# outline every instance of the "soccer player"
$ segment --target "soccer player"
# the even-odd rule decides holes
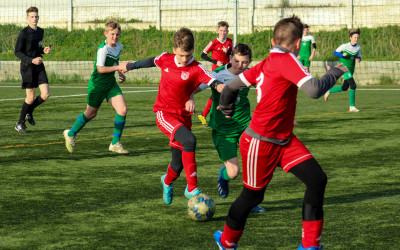
[[[360,29],[355,30],[351,29],[349,33],[350,42],[341,45],[334,51],[334,55],[339,56],[339,62],[346,66],[350,70],[344,74],[344,82],[342,86],[338,86],[333,88],[326,92],[325,97],[325,101],[327,101],[330,94],[345,91],[347,91],[350,85],[349,97],[350,105],[349,112],[360,112],[355,106],[355,96],[356,84],[353,77],[356,62],[359,63],[361,62],[361,48],[359,44],[358,45],[360,34]]]
[[[231,39],[226,37],[229,31],[229,26],[228,22],[224,21],[220,21],[218,24],[218,30],[217,28],[218,37],[214,40],[209,42],[209,43],[205,48],[202,53],[201,58],[212,63],[212,71],[219,67],[228,63],[229,61],[229,57],[232,53],[233,44]],[[206,117],[210,111],[213,100],[212,95],[208,100],[206,105],[204,109],[198,117],[203,125],[207,126]],[[212,52],[212,59],[206,55]]]
[[[26,10],[27,16],[28,26],[21,31],[18,36],[15,48],[15,56],[21,59],[20,71],[22,78],[22,89],[25,89],[26,93],[26,98],[22,106],[19,120],[16,124],[15,129],[19,132],[27,132],[25,122],[25,117],[31,125],[35,125],[35,121],[33,118],[33,112],[36,107],[40,105],[49,98],[50,94],[49,85],[42,57],[42,54],[49,54],[51,51],[51,46],[43,48],[43,44],[44,30],[38,27],[39,16],[38,14],[39,10],[35,7],[31,7]],[[39,87],[41,94],[35,98],[35,88]]]
[[[254,111],[251,122],[242,135],[240,142],[240,148],[242,159],[244,188],[240,195],[231,206],[227,218],[224,231],[217,231],[213,236],[220,249],[237,249],[238,242],[243,233],[247,218],[252,208],[263,201],[266,187],[270,181],[276,166],[280,166],[285,172],[290,172],[300,179],[306,185],[306,189],[303,202],[303,219],[302,242],[298,249],[321,250],[320,240],[323,224],[323,200],[327,177],[320,166],[307,149],[292,132],[295,113],[298,88],[302,89],[309,97],[316,99],[325,93],[348,68],[339,65],[331,69],[319,79],[314,79],[297,58],[301,45],[303,25],[300,19],[294,16],[282,19],[275,25],[273,38],[271,42],[273,47],[268,58],[258,64],[227,83],[221,94],[219,107],[226,117],[234,117],[236,108],[235,104],[240,90],[257,84],[257,105]]]
[[[174,37],[173,54],[163,53],[157,57],[148,58],[133,63],[129,63],[122,72],[134,69],[153,67],[159,67],[161,70],[161,78],[159,86],[159,91],[152,111],[156,113],[156,120],[158,128],[169,138],[169,144],[171,147],[172,159],[170,164],[167,169],[167,173],[161,177],[161,181],[163,188],[163,199],[166,204],[171,204],[173,199],[173,184],[184,168],[187,182],[187,186],[184,193],[188,199],[201,192],[197,186],[197,165],[195,159],[196,139],[191,130],[192,124],[191,115],[195,110],[193,98],[195,91],[201,83],[207,83],[207,85],[221,92],[225,84],[223,84],[215,79],[204,66],[195,60],[193,56],[194,50],[194,36],[190,29],[182,28],[175,33]]]
[[[304,24],[303,34],[301,44],[301,48],[299,53],[298,58],[303,65],[306,69],[308,72],[310,67],[311,62],[313,59],[316,49],[316,44],[315,40],[313,36],[309,35],[309,26],[306,24]],[[311,52],[311,44],[313,48]]]
[[[123,95],[121,90],[115,79],[115,71],[125,68],[127,63],[119,63],[119,59],[123,46],[118,42],[121,32],[121,27],[119,23],[114,20],[108,20],[105,25],[105,29],[104,34],[106,38],[98,48],[96,59],[94,65],[94,70],[89,81],[88,87],[87,108],[85,112],[79,115],[71,129],[67,129],[63,133],[66,143],[66,148],[70,153],[74,153],[75,147],[75,137],[80,130],[91,120],[95,117],[104,99],[106,99],[114,108],[117,113],[115,118],[114,127],[114,133],[112,141],[109,147],[110,151],[121,154],[129,154],[129,151],[125,150],[120,142],[120,138],[124,128],[126,119],[127,109]],[[125,81],[126,77],[123,73],[119,72],[121,83]]]

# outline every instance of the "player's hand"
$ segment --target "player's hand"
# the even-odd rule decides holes
[[[193,99],[189,99],[186,103],[185,105],[185,109],[189,112],[191,113],[195,113],[195,104]]]
[[[51,46],[46,47],[44,49],[44,53],[46,54],[50,54],[51,50]]]
[[[358,57],[356,60],[357,63],[360,63],[361,61]]]
[[[328,71],[332,68],[328,65],[326,66],[327,70]]]
[[[299,59],[301,59],[301,57],[299,56],[296,57]]]
[[[42,58],[41,57],[37,57],[33,59],[32,62],[32,63],[36,65],[40,65],[42,62]]]
[[[131,62],[132,60],[127,61],[129,62],[123,63],[119,63],[118,67],[118,71],[122,73],[126,73],[128,71],[127,68],[127,64]]]
[[[120,83],[122,83],[126,81],[126,77],[123,73],[119,72],[119,77]]]
[[[346,57],[347,55],[347,53],[343,53],[343,57]]]
[[[227,53],[227,48],[223,47],[223,49],[222,49],[224,53]]]
[[[294,120],[293,124],[295,125],[293,126],[298,126],[300,124]]]
[[[348,70],[347,66],[342,67],[343,65],[343,63],[337,65],[334,67],[341,69],[344,73],[348,72]]]
[[[309,59],[310,63],[313,59],[313,56],[310,56]]]
[[[218,84],[216,88],[216,90],[220,93],[221,93],[226,84]]]
[[[217,106],[216,110],[220,110],[220,108],[221,107]],[[231,118],[233,116],[224,116],[227,118]]]
[[[223,63],[219,61],[218,60],[216,65],[219,67],[224,65],[223,64]]]

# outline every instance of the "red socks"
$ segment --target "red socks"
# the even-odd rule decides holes
[[[195,159],[195,152],[188,152],[182,151],[182,161],[188,185],[188,191],[190,192],[197,188],[197,165]]]
[[[208,114],[210,112],[213,101],[210,99],[208,99],[207,103],[204,109],[201,114],[202,116],[206,117]]]
[[[237,245],[243,233],[244,229],[240,230],[233,230],[231,229],[225,224],[224,230],[221,236],[221,238],[220,240],[223,247],[227,249],[234,249]]]
[[[303,221],[302,238],[302,244],[304,248],[315,247],[319,247],[320,243],[323,225],[323,219],[315,221]]]
[[[180,173],[176,173],[176,172],[172,170],[171,166],[169,164],[167,171],[166,178],[165,176],[164,183],[167,185],[171,185],[180,175]]]

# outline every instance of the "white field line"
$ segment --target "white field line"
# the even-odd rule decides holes
[[[59,98],[72,97],[83,96],[87,96],[87,94],[78,94],[76,95],[57,96],[50,96],[50,98]],[[149,92],[153,92],[158,91],[158,89],[156,90],[151,90],[135,91],[124,91],[123,94],[130,93],[134,93]],[[8,101],[21,100],[25,100],[25,98],[16,98],[14,99],[0,99],[0,101]]]

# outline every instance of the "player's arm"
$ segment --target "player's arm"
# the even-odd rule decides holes
[[[206,61],[210,62],[214,64],[216,64],[219,62],[216,60],[214,60],[210,58],[207,54],[203,52],[201,56],[202,59]]]
[[[359,64],[361,61],[361,48],[360,48],[357,54],[356,60]]]
[[[312,45],[313,47],[312,52],[309,58],[309,61],[312,61],[317,47],[316,48],[316,43],[314,38],[312,36]]]
[[[344,53],[342,55],[342,53],[344,50],[344,45],[341,45],[341,46],[337,48],[334,52],[334,55],[341,58],[343,58],[348,54]]]
[[[20,32],[17,38],[17,40],[14,53],[16,57],[18,57],[21,61],[26,63],[29,64],[33,63],[34,58],[31,57],[25,54],[25,51],[23,51],[24,47],[24,33],[22,32]]]
[[[156,57],[150,57],[152,58],[148,58],[141,60],[137,61],[133,63],[128,63],[125,68],[121,67],[120,68],[120,72],[121,70],[124,74],[127,70],[128,71],[136,69],[145,68],[155,67],[157,66],[155,62]]]
[[[243,81],[241,75],[237,77],[236,77],[227,83],[221,93],[219,105],[219,108],[226,117],[228,118],[233,116],[235,111],[235,102],[239,93],[240,90],[243,89],[247,88],[251,86],[248,82]]]

